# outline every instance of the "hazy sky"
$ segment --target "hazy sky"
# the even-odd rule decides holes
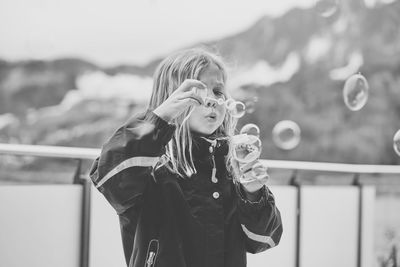
[[[9,60],[32,58],[46,59],[67,56],[81,57],[103,65],[110,65],[120,63],[131,63],[142,64],[155,57],[198,41],[211,40],[244,30],[264,14],[276,16],[286,12],[291,6],[312,6],[315,0],[281,0],[277,1],[257,0],[141,0],[0,0],[0,57]]]

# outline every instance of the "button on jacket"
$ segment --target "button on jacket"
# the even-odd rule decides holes
[[[274,197],[270,190],[265,186],[261,189],[259,201],[253,202],[245,199],[241,185],[233,181],[225,166],[225,157],[228,152],[228,142],[222,139],[204,138],[194,135],[192,152],[197,173],[189,177],[180,177],[166,168],[165,147],[175,131],[175,126],[167,123],[150,111],[136,115],[114,133],[112,137],[103,145],[101,155],[95,161],[90,172],[90,176],[94,184],[116,211],[119,217],[123,244],[126,262],[129,267],[155,266],[160,267],[246,267],[246,252],[257,253],[278,245],[282,232],[282,226],[280,214],[275,204]]]

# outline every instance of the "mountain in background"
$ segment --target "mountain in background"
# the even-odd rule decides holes
[[[218,51],[227,61],[230,68],[230,88],[234,96],[247,104],[249,111],[240,121],[239,126],[250,122],[258,124],[261,129],[263,145],[263,158],[371,164],[398,164],[399,160],[392,147],[393,135],[400,126],[400,1],[367,9],[361,0],[344,1],[337,14],[329,18],[319,17],[313,9],[294,9],[278,18],[263,17],[247,30],[222,39],[195,45],[202,45]],[[100,147],[106,138],[124,121],[132,114],[143,108],[151,90],[151,76],[161,59],[157,59],[143,67],[124,65],[104,68],[80,59],[59,59],[48,61],[33,60],[16,62],[0,61],[0,115],[0,142],[96,147]],[[368,79],[370,87],[369,101],[362,110],[355,112],[349,110],[343,102],[342,91],[345,80],[352,74],[360,72]],[[277,148],[273,143],[271,130],[276,123],[287,119],[297,122],[302,131],[300,145],[289,152]],[[145,94],[136,100],[140,90]],[[126,99],[128,93],[131,97]]]

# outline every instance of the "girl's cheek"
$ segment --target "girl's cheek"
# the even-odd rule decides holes
[[[227,115],[227,111],[225,107],[222,107],[221,112],[222,116],[221,117],[221,125],[225,119],[225,118]]]
[[[222,111],[223,113],[225,109],[226,111],[226,108],[224,104],[217,104],[216,107],[217,110],[222,113]]]
[[[227,110],[224,105],[222,105],[218,107],[221,109],[221,115],[222,113],[224,118],[225,117],[227,112]]]

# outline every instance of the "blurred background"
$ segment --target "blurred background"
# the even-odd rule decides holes
[[[400,164],[395,134],[400,129],[400,1],[366,0],[289,0],[271,1],[253,0],[239,1],[217,0],[190,1],[186,0],[112,0],[61,1],[39,0],[1,0],[0,5],[0,143],[46,145],[97,148],[131,115],[145,108],[151,93],[153,71],[162,58],[175,50],[197,46],[205,46],[221,54],[229,66],[228,89],[233,97],[246,105],[246,112],[239,122],[238,129],[249,122],[260,126],[263,147],[261,158],[268,159],[387,165]],[[400,194],[398,177],[380,175],[374,182],[377,186],[375,240],[376,266],[384,266],[384,260],[393,244],[400,245]],[[0,155],[0,184],[29,183],[70,183],[76,162],[62,160],[4,155]],[[291,175],[287,171],[271,175],[272,183],[278,184]],[[318,174],[306,173],[308,183],[317,183],[321,180]],[[351,78],[364,84],[351,84]],[[91,162],[86,162],[83,169],[88,169]],[[346,99],[353,98],[353,106]]]

